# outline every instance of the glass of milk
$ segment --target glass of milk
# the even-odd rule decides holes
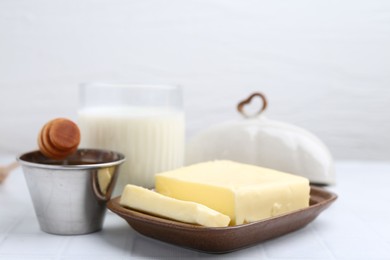
[[[154,188],[154,174],[183,166],[184,160],[185,130],[185,120],[182,101],[182,92],[180,86],[162,85],[139,85],[95,83],[85,83],[80,86],[81,105],[78,116],[78,123],[81,133],[81,147],[90,148],[108,149],[120,152],[126,156],[126,160],[120,170],[114,194],[120,195],[125,185],[129,183],[149,188]]]

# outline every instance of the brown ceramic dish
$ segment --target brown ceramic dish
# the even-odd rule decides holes
[[[126,220],[131,227],[140,233],[146,236],[166,242],[180,246],[210,253],[226,253],[254,245],[266,240],[283,235],[301,228],[305,226],[312,221],[324,210],[330,206],[330,204],[336,200],[337,195],[322,188],[311,186],[310,207],[283,215],[252,223],[229,227],[219,228],[211,228],[183,223],[150,215],[120,206],[119,202],[120,196],[109,201],[107,206],[110,210]]]

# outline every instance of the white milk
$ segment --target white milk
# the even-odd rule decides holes
[[[126,156],[126,161],[120,168],[120,172],[114,194],[120,194],[126,184],[130,183],[142,186],[148,188],[154,187],[154,176],[156,173],[173,169],[183,166],[184,160],[184,144],[185,140],[184,121],[184,113],[182,112],[170,109],[129,107],[102,107],[100,108],[89,108],[79,111],[79,125],[81,133],[81,147],[88,148],[92,148],[109,149],[121,152]]]

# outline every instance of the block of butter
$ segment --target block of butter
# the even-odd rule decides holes
[[[120,205],[148,213],[154,215],[163,217],[183,222],[197,224],[208,227],[224,227],[229,226],[230,218],[227,216],[198,203],[179,200],[162,195],[150,190],[134,185],[128,184],[123,191],[120,201]]]
[[[229,161],[212,161],[193,165],[162,173],[156,175],[155,180],[155,187],[156,191],[167,196],[181,200],[197,202],[217,211],[229,216],[232,219],[230,225],[237,225],[251,222],[279,215],[303,208],[309,206],[310,191],[309,180],[303,177],[281,172],[275,170]]]

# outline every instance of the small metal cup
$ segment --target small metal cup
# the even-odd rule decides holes
[[[62,235],[77,235],[95,232],[101,229],[104,219],[106,208],[106,203],[111,197],[117,177],[118,169],[121,163],[125,160],[124,155],[113,151],[92,149],[79,149],[76,153],[72,155],[65,160],[59,161],[47,158],[38,151],[29,152],[22,155],[17,158],[23,169],[24,174],[41,230],[48,233]]]

